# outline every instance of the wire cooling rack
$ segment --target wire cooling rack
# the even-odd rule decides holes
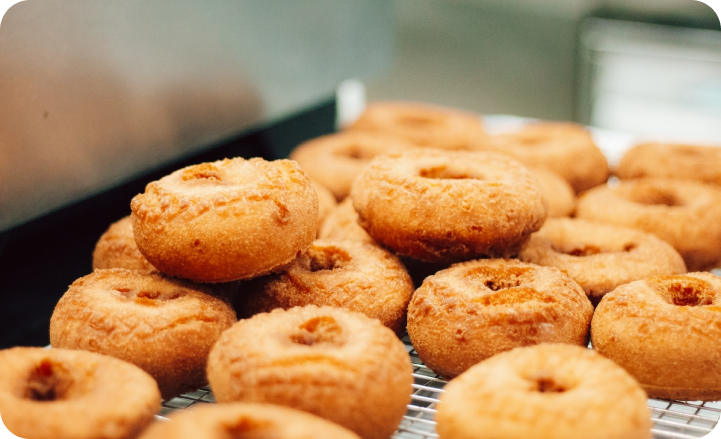
[[[648,404],[651,410],[653,426],[652,430],[654,439],[692,439],[704,437],[715,427],[721,417],[721,402],[686,402],[649,399]],[[435,428],[435,407],[447,381],[440,378],[432,371],[424,366],[406,336],[403,340],[411,358],[414,378],[412,401],[408,406],[406,414],[393,438],[398,439],[425,439],[438,438]],[[210,388],[206,387],[193,392],[188,393],[165,402],[159,417],[164,417],[174,411],[187,408],[197,404],[216,403]]]

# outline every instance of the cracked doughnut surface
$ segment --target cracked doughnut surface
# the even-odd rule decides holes
[[[138,248],[150,263],[164,273],[198,282],[224,282],[254,277],[284,268],[315,239],[318,217],[318,198],[308,178],[294,161],[280,160],[270,162],[257,158],[249,159],[235,158],[186,167],[147,185],[145,192],[134,197],[131,203],[134,235]]]
[[[211,294],[211,289],[185,281],[170,278],[158,273],[145,273],[122,269],[99,270],[75,281],[57,304],[50,321],[50,342],[55,347],[90,351],[112,356],[137,365],[155,378],[165,399],[187,391],[196,389],[206,384],[205,368],[209,351],[222,332],[236,322],[235,313],[227,302]]]
[[[721,374],[718,367],[721,361],[721,278],[705,271],[683,275],[653,277],[620,286],[604,297],[597,308],[592,321],[592,338],[594,349],[619,364],[638,380],[651,397],[681,400],[717,400],[721,398]]]
[[[480,437],[498,439],[651,439],[651,415],[647,406],[646,395],[635,380],[618,365],[585,347],[557,344],[542,344],[536,346],[519,348],[499,354],[473,367],[446,385],[437,407],[437,430],[441,439],[474,439]]]
[[[417,149],[406,152],[379,156],[367,166],[353,185],[351,197],[361,225],[376,242],[400,254],[429,262],[455,262],[482,257],[511,257],[532,232],[540,229],[546,217],[546,205],[538,182],[520,163],[503,155],[478,151],[443,151],[432,149]]]
[[[54,348],[50,349],[19,347],[0,351],[0,411],[3,423],[14,434],[22,438],[43,439],[67,438],[72,439],[133,439],[150,423],[161,407],[160,393],[155,382],[151,377],[136,366],[114,358],[93,353]]]
[[[213,348],[208,361],[208,377],[218,402],[259,402],[283,405],[306,411],[342,425],[366,439],[387,439],[396,429],[405,413],[412,391],[412,365],[404,346],[394,333],[379,322],[360,313],[338,308],[307,306],[258,314],[249,319],[240,321],[224,333]]]
[[[236,298],[236,308],[241,319],[263,312],[269,312],[277,308],[289,309],[295,306],[315,305],[320,306],[333,306],[360,312],[369,317],[377,319],[401,337],[405,332],[407,307],[414,289],[411,279],[398,258],[375,245],[348,241],[316,240],[306,253],[302,255],[284,272],[254,279],[242,284]]]
[[[542,267],[513,260],[472,260],[457,264],[426,278],[421,287],[414,293],[408,309],[408,334],[419,356],[428,367],[443,376],[451,378],[460,374],[475,364],[500,352],[523,346],[533,345],[546,342],[575,344],[586,346],[593,307],[580,286],[556,268]]]

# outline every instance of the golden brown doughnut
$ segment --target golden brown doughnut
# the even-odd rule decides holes
[[[672,245],[682,256],[689,271],[706,270],[714,267],[721,257],[721,187],[685,180],[663,179],[650,179],[624,180],[616,187],[602,186],[589,191],[578,200],[576,214],[580,218],[635,228],[651,233]]]
[[[486,136],[479,115],[445,107],[409,102],[376,102],[368,105],[364,112],[348,129],[354,131],[382,133],[399,137],[418,146],[445,149],[470,149],[476,146],[484,140]]]
[[[548,207],[547,215],[549,218],[564,217],[570,216],[574,210],[576,197],[572,187],[564,178],[554,172],[542,167],[528,167],[530,173],[537,179]]]
[[[55,347],[91,351],[115,357],[137,365],[155,378],[165,399],[190,390],[194,390],[206,384],[205,369],[208,353],[220,334],[236,321],[235,313],[227,302],[210,294],[212,290],[186,281],[169,278],[158,273],[145,273],[122,269],[95,270],[97,271],[75,281],[56,306],[50,321],[50,342]]]
[[[93,254],[93,269],[126,268],[126,269],[150,272],[157,270],[139,251],[134,238],[132,224],[132,220],[130,216],[126,216],[111,225],[103,234],[96,244]]]
[[[319,203],[317,226],[317,232],[319,232],[322,225],[328,215],[337,205],[336,199],[330,191],[324,186],[311,178],[311,183],[317,195]]]
[[[622,285],[604,297],[597,308],[592,321],[592,338],[594,349],[619,364],[637,379],[651,397],[684,400],[717,400],[721,398],[721,374],[718,367],[721,362],[721,279],[711,273],[699,272],[673,276],[659,276]]]
[[[413,148],[413,145],[400,138],[388,134],[372,132],[345,131],[338,133],[324,136],[310,140],[300,145],[291,152],[290,158],[296,161],[309,176],[329,189],[338,201],[342,200],[348,195],[353,181],[361,171],[375,156],[390,152]]]
[[[200,282],[223,282],[254,277],[284,268],[309,246],[315,237],[318,217],[318,198],[309,180],[294,161],[280,160],[270,162],[257,158],[247,160],[236,158],[186,167],[147,185],[145,193],[137,195],[131,202],[134,234],[139,249],[152,265],[167,274]]]
[[[512,256],[530,234],[541,227],[546,217],[546,206],[538,183],[521,164],[506,156],[478,151],[444,151],[432,149],[417,149],[402,153],[379,156],[364,170],[355,182],[351,192],[354,208],[358,212],[360,225],[380,244],[400,254],[429,262],[454,262],[486,256]]]
[[[651,414],[646,404],[646,396],[636,381],[623,369],[607,359],[587,348],[560,344],[542,344],[536,346],[519,348],[499,354],[471,368],[446,386],[437,406],[437,430],[441,439],[467,439],[483,437],[498,439],[651,439]]]
[[[653,235],[636,229],[594,222],[581,219],[560,218],[547,220],[542,229],[533,234],[519,254],[519,260],[539,265],[556,267],[577,282],[595,304],[604,295],[620,285],[656,275],[681,274],[687,272],[683,259],[671,245]]]
[[[223,334],[212,350],[208,362],[208,377],[217,401],[222,403],[234,401],[272,403],[291,407],[312,413],[344,426],[366,439],[387,438],[395,431],[405,413],[412,391],[412,365],[404,346],[394,333],[379,322],[360,313],[338,308],[307,306],[259,314],[249,319],[240,321]]]
[[[526,125],[516,132],[489,136],[482,148],[510,155],[525,165],[534,167],[543,166],[565,178],[577,193],[606,182],[609,174],[608,164],[604,155],[595,144],[589,132],[582,126],[570,123],[560,123],[546,122]]]
[[[214,405],[204,404],[200,406],[196,405],[185,411],[177,411],[170,416],[171,422],[155,422],[139,439],[227,439],[231,438],[264,439],[360,439],[356,434],[336,424],[314,415],[294,409],[276,405],[235,403]]]
[[[2,421],[12,433],[22,438],[39,439],[133,439],[153,420],[154,416],[160,409],[160,393],[154,380],[145,372],[133,365],[117,359],[93,353],[61,349],[25,348],[0,349],[0,410]]]
[[[277,308],[288,309],[297,306],[313,305],[339,307],[362,313],[369,317],[377,319],[401,337],[405,332],[407,307],[414,289],[411,279],[398,258],[375,245],[349,241],[316,240],[306,253],[302,255],[284,272],[250,280],[242,285],[236,300],[236,308],[239,318],[246,318],[262,312],[269,312]]]
[[[616,170],[617,177],[625,179],[648,177],[664,177],[695,180],[711,184],[721,185],[721,147],[678,144],[646,143],[634,146],[623,155]]]
[[[327,215],[320,229],[319,236],[320,239],[342,240],[347,240],[375,244],[373,239],[358,223],[358,215],[353,206],[352,200],[348,197]]]
[[[475,364],[500,352],[523,346],[551,342],[586,345],[593,307],[583,291],[575,282],[555,268],[538,266],[514,260],[497,260],[479,260],[456,264],[427,278],[413,296],[408,309],[408,333],[414,347],[426,366],[444,377],[457,376]]]

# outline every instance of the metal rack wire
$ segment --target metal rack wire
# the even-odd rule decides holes
[[[721,417],[721,402],[686,402],[649,399],[648,404],[651,409],[653,425],[653,439],[696,439],[707,435],[716,425]],[[422,363],[406,336],[404,341],[413,365],[414,392],[405,416],[393,438],[398,439],[427,439],[438,438],[435,428],[435,407],[439,396],[447,382],[439,377]],[[164,402],[160,416],[163,417],[176,410],[185,409],[193,405],[215,402],[212,392],[206,387]]]

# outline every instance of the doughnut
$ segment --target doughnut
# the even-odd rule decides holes
[[[156,422],[138,439],[221,439],[236,438],[315,439],[360,439],[356,434],[336,424],[314,415],[290,408],[276,405],[251,403],[234,403],[217,405],[206,404],[193,406],[188,410],[174,412],[170,417],[171,422]]]
[[[95,270],[96,271],[75,281],[57,304],[50,320],[50,340],[53,347],[91,351],[115,357],[134,364],[149,373],[157,382],[164,399],[168,399],[181,393],[199,388],[206,384],[205,369],[209,351],[222,332],[236,322],[235,313],[227,302],[210,294],[213,290],[181,280],[169,278],[159,273],[146,273],[122,269]]]
[[[685,180],[647,178],[635,180],[622,180],[617,187],[603,186],[593,189],[578,199],[576,211],[576,217],[602,222],[635,228],[651,233],[672,245],[682,256],[689,271],[696,271],[714,268],[721,257],[721,187]]]
[[[682,179],[690,179],[712,184],[721,185],[721,147],[678,144],[647,143],[634,146],[623,155],[616,170],[618,177],[622,179],[628,179],[648,177],[664,177]]]
[[[347,240],[367,243],[376,244],[372,237],[358,224],[358,215],[354,208],[350,198],[346,198],[335,208],[328,213],[320,229],[318,237],[321,239],[342,240]]]
[[[604,296],[597,308],[592,321],[592,338],[594,349],[621,366],[637,379],[650,397],[683,400],[721,400],[721,374],[718,367],[721,361],[721,278],[705,271],[683,275],[657,276],[623,285]]]
[[[542,191],[543,196],[547,203],[548,209],[547,214],[548,218],[567,217],[573,213],[575,205],[575,193],[569,183],[559,175],[554,172],[542,167],[531,167],[527,169],[537,179]]]
[[[507,257],[513,255],[530,234],[541,227],[546,217],[546,207],[541,190],[537,182],[524,167],[514,160],[502,155],[478,151],[443,151],[431,149],[417,149],[401,153],[379,156],[367,166],[354,183],[351,193],[354,208],[358,212],[360,225],[380,244],[400,254],[429,262],[456,262],[481,257]]]
[[[375,156],[389,152],[412,148],[415,146],[400,138],[382,133],[354,131],[345,131],[338,133],[324,136],[310,140],[298,146],[290,155],[312,179],[317,181],[330,190],[338,201],[342,200],[348,195],[353,181],[361,171]]]
[[[604,155],[595,144],[589,132],[582,126],[570,123],[545,122],[526,125],[516,132],[488,136],[486,143],[481,148],[503,153],[511,156],[527,166],[543,166],[565,178],[577,193],[588,189],[606,182],[609,174],[608,164]]]
[[[246,318],[262,312],[269,312],[277,308],[288,309],[297,306],[313,305],[338,307],[360,312],[371,318],[375,318],[402,337],[405,332],[407,307],[414,289],[411,279],[398,258],[375,245],[349,241],[316,240],[306,253],[301,256],[284,272],[250,280],[242,285],[236,299],[236,308],[239,318]]]
[[[311,244],[316,234],[318,215],[318,201],[316,193],[308,178],[293,161],[283,160],[268,162],[259,158],[250,159],[236,158],[186,167],[147,185],[145,192],[134,197],[131,203],[134,235],[138,248],[150,263],[166,274],[199,282],[224,282],[255,277],[285,268]]]
[[[92,269],[124,268],[128,269],[148,272],[157,271],[156,267],[149,263],[138,249],[133,234],[132,221],[130,216],[127,216],[114,223],[105,231],[96,244],[93,254]]]
[[[319,232],[322,225],[328,215],[337,205],[334,195],[324,186],[316,181],[311,179],[311,183],[316,192],[319,201],[318,216],[316,228],[317,232]]]
[[[618,365],[587,348],[560,344],[541,344],[536,346],[518,348],[497,355],[473,367],[446,385],[437,405],[437,431],[441,439],[467,439],[483,437],[502,439],[651,439],[651,414],[646,404],[646,396],[636,381]]]
[[[594,222],[581,219],[557,218],[547,220],[541,230],[533,234],[519,254],[520,260],[538,265],[556,267],[579,284],[593,302],[597,303],[603,295],[623,284],[657,275],[682,274],[687,271],[683,259],[671,245],[653,235],[636,229]]]
[[[401,138],[417,146],[445,149],[472,149],[482,142],[487,136],[483,129],[482,121],[479,115],[445,107],[409,102],[378,102],[369,104],[365,110],[355,122],[347,128],[351,131],[357,131],[383,133]]]
[[[342,425],[365,439],[389,438],[404,416],[412,391],[412,366],[404,345],[393,332],[376,320],[359,313],[339,308],[307,306],[258,314],[247,320],[241,320],[223,334],[211,351],[208,363],[208,377],[217,401],[221,403],[234,402],[256,402],[277,404],[306,411]]]
[[[556,268],[542,267],[513,260],[496,260],[471,261],[457,264],[426,278],[421,287],[414,293],[408,309],[408,334],[419,356],[428,367],[440,375],[450,378],[457,376],[475,364],[500,352],[519,347],[547,342],[586,345],[593,308],[581,287]]]
[[[133,439],[150,423],[161,407],[160,393],[156,384],[151,377],[136,366],[114,358],[88,352],[59,349],[28,348],[20,347],[0,351],[0,411],[3,423],[13,434],[22,438],[41,439],[69,438],[76,439]]]

